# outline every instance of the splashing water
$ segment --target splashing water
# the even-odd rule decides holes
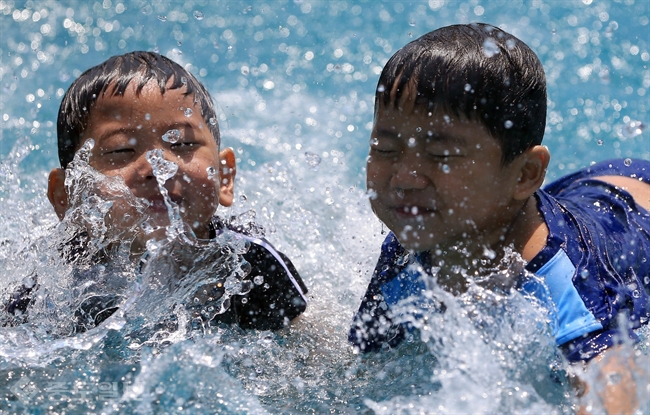
[[[212,166],[210,166],[206,168],[206,171],[208,179],[213,180],[217,180],[219,177],[218,172],[216,168]]]
[[[201,20],[203,20],[205,14],[200,11],[195,11],[193,14],[196,19],[200,21]]]
[[[489,58],[499,53],[499,49],[494,39],[488,38],[484,40],[483,47],[483,51],[485,55]]]
[[[162,136],[162,140],[169,143],[173,144],[178,142],[180,140],[181,136],[180,131],[176,129],[173,129],[168,131]]]
[[[633,138],[638,136],[642,134],[645,129],[645,124],[640,121],[632,120],[623,125],[620,133],[623,138]]]
[[[168,191],[165,187],[165,183],[177,173],[178,169],[178,165],[170,161],[164,159],[163,151],[159,149],[156,149],[147,151],[146,158],[151,165],[158,184],[158,187],[168,211],[170,224],[167,228],[166,233],[169,239],[174,239],[185,232],[185,227],[181,218],[178,204],[171,200]]]
[[[321,162],[321,157],[318,155],[314,153],[309,152],[305,152],[305,155],[304,153],[306,163],[313,169],[317,169]]]
[[[267,2],[256,6],[216,3],[196,16],[194,8],[175,2],[106,1],[95,7],[71,7],[63,2],[39,1],[0,2],[2,45],[0,119],[0,259],[3,299],[24,283],[44,294],[14,326],[0,329],[0,410],[9,413],[352,413],[571,413],[576,402],[566,387],[565,363],[559,362],[545,327],[548,316],[522,294],[489,289],[479,284],[460,297],[451,297],[431,282],[428,297],[449,307],[443,315],[423,306],[419,331],[397,348],[368,356],[357,356],[347,343],[347,330],[374,268],[384,235],[367,202],[364,165],[372,122],[375,86],[382,67],[394,52],[426,31],[448,24],[480,20],[496,23],[526,42],[540,56],[548,79],[549,114],[544,142],[553,153],[548,182],[594,161],[612,157],[649,159],[647,138],[631,120],[647,125],[647,89],[644,68],[649,59],[647,44],[637,34],[647,32],[648,2],[547,2],[540,6],[521,0],[471,5],[437,0],[416,2],[408,7],[391,2]],[[234,149],[239,163],[234,207],[218,211],[250,225],[291,258],[310,289],[310,303],[302,321],[280,332],[246,331],[227,326],[209,326],[202,320],[226,307],[228,301],[197,303],[203,281],[221,282],[236,294],[249,288],[238,283],[247,270],[238,257],[246,248],[240,241],[223,239],[192,248],[180,238],[158,244],[140,268],[129,259],[128,234],[140,232],[147,204],[134,198],[120,181],[100,176],[70,176],[73,184],[87,181],[91,186],[72,197],[88,203],[88,213],[73,210],[60,224],[46,199],[47,171],[56,165],[55,115],[63,93],[81,70],[128,50],[157,50],[187,67],[209,89],[217,104],[221,143]],[[84,299],[110,293],[120,293],[115,314],[83,332],[75,332],[75,312]],[[78,259],[82,273],[60,257],[80,254],[69,245],[80,228],[77,220],[96,237],[88,252],[116,257],[112,267]],[[648,367],[648,329],[639,331],[640,343],[623,348],[639,368]],[[646,377],[635,372],[641,414],[650,412]],[[112,230],[106,221],[127,206],[131,219],[126,231]],[[307,150],[321,158],[317,171],[305,161]],[[603,412],[598,396],[587,396],[594,413]],[[592,75],[582,78],[580,69],[590,66]],[[74,175],[86,166],[81,162],[68,173]],[[584,374],[599,386],[595,371]],[[211,261],[222,264],[207,270],[201,268]]]

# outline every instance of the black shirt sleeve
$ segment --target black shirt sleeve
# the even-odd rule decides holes
[[[244,258],[251,266],[251,271],[246,279],[253,282],[251,290],[247,294],[232,296],[230,308],[224,315],[217,315],[213,321],[229,323],[234,319],[239,326],[244,329],[275,330],[286,326],[293,319],[305,311],[307,302],[306,296],[307,288],[290,260],[283,254],[277,251],[264,239],[250,242],[250,247]]]

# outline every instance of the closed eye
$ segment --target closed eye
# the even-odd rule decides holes
[[[397,150],[388,148],[383,148],[371,147],[371,151],[382,154],[389,154],[397,152]]]
[[[173,144],[172,145],[171,143],[170,148],[174,150],[179,150],[183,151],[187,150],[191,150],[195,148],[201,144],[197,142],[178,142]]]
[[[106,151],[102,152],[101,155],[110,155],[114,154],[131,153],[135,152],[136,151],[130,148],[118,148],[118,149]]]

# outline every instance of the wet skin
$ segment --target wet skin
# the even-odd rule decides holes
[[[218,146],[203,118],[199,103],[195,104],[193,95],[184,96],[184,89],[166,90],[163,95],[156,84],[150,82],[136,96],[134,83],[128,86],[123,97],[106,94],[98,99],[92,107],[88,125],[81,137],[81,143],[92,138],[95,142],[90,159],[90,166],[106,176],[121,178],[132,194],[147,201],[149,205],[144,212],[149,224],[160,229],[148,235],[137,234],[135,244],[142,244],[147,239],[164,237],[165,228],[170,223],[167,209],[151,165],[146,158],[149,150],[161,150],[165,159],[178,165],[178,172],[164,184],[172,201],[178,205],[183,222],[189,225],[198,238],[207,238],[209,234],[208,224],[219,205],[229,206],[232,202],[232,188],[234,176],[234,155],[231,149],[225,149],[220,154]],[[56,188],[61,186],[56,176],[61,174],[60,169],[55,169],[50,176],[50,188],[47,193],[61,219],[69,206]],[[115,206],[106,217],[111,226],[128,226],[123,222],[124,214],[138,216],[131,206]],[[162,136],[172,130],[177,130],[179,134],[178,141],[174,143],[163,141]],[[207,171],[211,169],[221,174],[211,175]],[[193,112],[188,116],[187,108]]]
[[[448,116],[442,113],[423,113],[416,109],[409,112],[391,108],[380,108],[371,135],[370,150],[367,165],[367,186],[371,193],[371,206],[376,215],[393,231],[404,246],[417,251],[431,250],[435,248],[445,249],[465,240],[491,245],[500,241],[524,202],[514,198],[519,177],[516,163],[504,167],[501,163],[501,148],[481,124]]]

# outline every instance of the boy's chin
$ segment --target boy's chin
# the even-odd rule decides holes
[[[398,240],[403,247],[408,250],[417,252],[422,251],[427,251],[433,249],[434,245],[432,241],[420,237],[419,235],[408,232],[403,231],[401,232],[394,232]]]

